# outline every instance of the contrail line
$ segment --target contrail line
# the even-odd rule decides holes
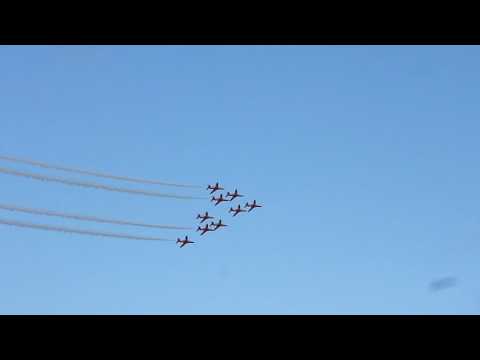
[[[43,181],[47,181],[61,183],[68,185],[99,189],[109,191],[127,193],[147,196],[180,199],[188,200],[201,199],[207,199],[209,198],[201,197],[185,196],[161,193],[141,190],[120,188],[106,185],[88,182],[82,182],[63,178],[47,176],[26,172],[19,171],[0,167],[0,172],[6,174],[34,179]]]
[[[89,230],[84,230],[61,227],[39,224],[24,222],[10,220],[0,219],[0,224],[8,225],[18,227],[38,229],[57,232],[71,233],[76,234],[97,236],[137,240],[165,241],[176,241],[172,239],[157,238],[155,237],[143,237],[131,235],[102,232],[100,232]]]
[[[26,159],[22,159],[14,157],[8,156],[0,155],[0,159],[12,162],[28,164],[34,166],[50,169],[58,170],[66,172],[76,173],[98,177],[106,178],[131,182],[147,184],[159,185],[176,187],[191,188],[202,188],[202,186],[194,185],[181,184],[171,183],[154,180],[135,178],[130,177],[113,175],[94,171],[84,170],[73,168],[49,164],[41,162]]]
[[[192,227],[184,227],[164,225],[150,224],[140,223],[134,222],[115,219],[108,219],[100,218],[92,216],[85,215],[71,214],[59,212],[43,209],[36,209],[14,206],[16,205],[2,204],[0,202],[0,209],[11,211],[15,211],[34,214],[41,215],[59,217],[72,219],[84,221],[88,221],[102,223],[110,223],[114,224],[136,226],[140,227],[153,228],[163,229],[182,230],[192,230]]]

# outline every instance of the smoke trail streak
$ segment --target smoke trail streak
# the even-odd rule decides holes
[[[131,235],[102,232],[100,232],[89,230],[84,230],[53,226],[47,225],[30,223],[3,219],[0,218],[0,224],[8,225],[13,226],[27,228],[39,229],[49,231],[69,233],[87,235],[107,237],[127,239],[134,240],[140,240],[163,241],[176,241],[171,239],[158,238],[154,237],[143,237]]]
[[[109,191],[126,193],[149,196],[156,197],[161,197],[179,199],[189,200],[200,199],[209,199],[204,197],[198,197],[175,195],[141,190],[120,188],[96,183],[75,181],[73,180],[56,177],[53,177],[24,172],[14,170],[0,167],[0,171],[1,173],[30,178],[43,181],[47,181],[61,183],[68,185],[74,186],[78,186],[99,189]]]
[[[0,155],[0,159],[12,162],[28,164],[34,166],[50,169],[58,170],[68,172],[76,173],[98,177],[114,179],[115,180],[121,180],[131,182],[147,184],[160,185],[175,187],[192,188],[202,188],[202,186],[181,184],[163,182],[155,180],[142,179],[122,176],[118,176],[104,173],[97,172],[66,167],[48,164],[31,160],[23,159],[7,156]]]
[[[42,209],[35,209],[20,207],[13,205],[4,204],[0,204],[0,209],[11,211],[16,211],[33,214],[66,218],[84,221],[88,221],[102,223],[110,223],[114,224],[136,226],[140,227],[153,228],[163,229],[184,230],[192,230],[192,227],[184,227],[164,225],[150,224],[140,223],[121,220],[111,219],[105,219],[92,216],[81,215],[75,214],[70,214]]]

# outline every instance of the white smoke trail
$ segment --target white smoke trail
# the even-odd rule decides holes
[[[164,225],[150,224],[140,223],[121,220],[111,219],[105,219],[92,216],[81,215],[75,214],[70,214],[42,209],[36,209],[20,207],[13,205],[4,204],[0,204],[0,209],[11,211],[15,211],[40,215],[59,217],[72,219],[84,221],[88,221],[102,223],[110,223],[114,224],[136,226],[140,227],[153,228],[163,229],[182,230],[192,230],[192,227],[184,227]]]
[[[198,199],[209,199],[204,197],[197,197],[176,195],[170,194],[166,194],[155,192],[141,190],[120,188],[106,185],[88,182],[84,182],[56,177],[52,177],[9,169],[5,168],[0,168],[1,173],[30,178],[43,181],[47,181],[61,183],[68,185],[74,186],[78,186],[99,189],[109,191],[126,193],[149,196],[189,200]]]
[[[175,187],[192,188],[202,188],[202,186],[171,183],[154,180],[142,179],[122,176],[118,176],[109,174],[86,170],[84,170],[66,167],[54,165],[36,161],[1,155],[0,154],[0,159],[12,162],[28,164],[34,166],[50,169],[58,170],[66,172],[76,173],[98,177],[106,178],[131,182],[147,184],[160,185]]]
[[[134,240],[140,240],[163,241],[176,241],[171,239],[160,238],[154,237],[143,237],[131,235],[102,232],[100,232],[89,230],[84,230],[61,227],[47,225],[16,221],[10,220],[0,219],[0,224],[8,225],[13,226],[27,228],[39,229],[49,231],[88,235],[106,237],[118,238]]]

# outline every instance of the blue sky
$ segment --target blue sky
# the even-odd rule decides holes
[[[256,199],[265,207],[232,218],[226,205],[214,207],[207,201],[151,198],[45,183],[1,174],[1,203],[148,222],[194,226],[197,212],[208,210],[231,226],[200,238],[194,231],[149,230],[28,215],[0,210],[0,218],[140,235],[173,237],[189,235],[197,244],[180,249],[171,243],[107,239],[0,226],[0,314],[468,314],[480,311],[479,218],[478,214],[480,171],[478,166],[479,142],[480,47],[469,46],[1,46],[0,51],[0,92],[1,154],[123,175],[202,185],[217,181],[248,196],[241,201]],[[2,167],[134,188],[138,185],[79,176],[0,161]],[[457,286],[432,293],[429,287],[432,280],[452,276],[458,278]],[[202,196],[207,192],[146,185],[139,187],[150,190]]]

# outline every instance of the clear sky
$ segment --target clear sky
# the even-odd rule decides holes
[[[196,226],[195,214],[207,210],[223,219],[230,227],[199,237],[195,231],[144,229],[22,214],[0,210],[0,218],[85,229],[174,238],[188,234],[196,243],[180,249],[173,243],[101,238],[0,226],[0,314],[464,314],[480,312],[480,236],[479,218],[480,47],[474,46],[0,46],[0,154],[118,174],[205,186],[215,180],[246,195],[240,203],[255,199],[265,207],[232,218],[225,203],[214,208],[209,201],[153,198],[47,183],[1,174],[0,202],[27,207],[182,226]],[[191,190],[125,183],[70,174],[0,161],[1,167],[126,187],[207,197],[205,189]],[[432,293],[430,283],[447,276],[458,279],[455,286]]]

